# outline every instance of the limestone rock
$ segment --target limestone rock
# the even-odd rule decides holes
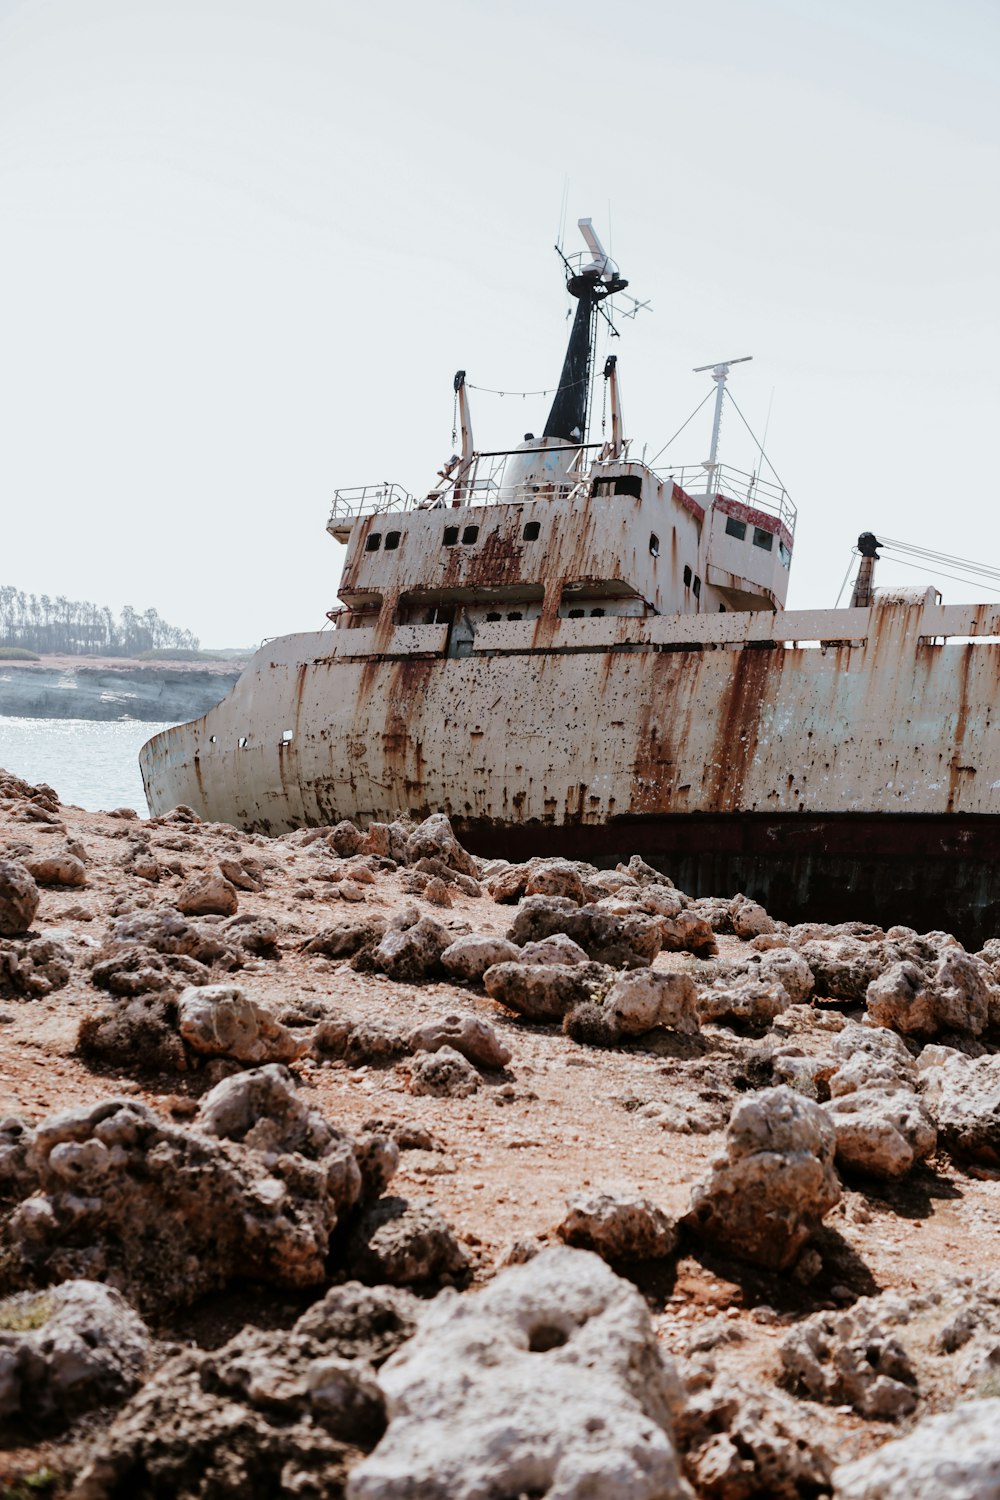
[[[748,970],[748,974],[766,984],[779,983],[784,987],[792,1004],[801,1004],[807,1002],[813,991],[815,982],[809,965],[799,953],[787,946],[761,952]]]
[[[343,858],[351,857],[361,852],[364,836],[360,830],[349,820],[341,820],[326,837],[326,841],[330,848],[339,856]]]
[[[481,1079],[477,1070],[462,1054],[450,1046],[444,1045],[431,1052],[421,1052],[413,1060],[410,1070],[410,1090],[413,1094],[460,1098],[469,1096],[480,1087]]]
[[[488,969],[482,979],[488,995],[531,1019],[545,1021],[559,1020],[581,1002],[593,999],[595,991],[603,991],[612,977],[612,971],[604,966],[590,962],[582,964],[543,964],[501,963]]]
[[[152,992],[117,997],[101,1012],[87,1014],[81,1020],[77,1035],[77,1048],[80,1055],[88,1060],[127,1068],[133,1072],[185,1072],[189,1065],[189,1057],[179,1032],[176,994],[171,989],[167,992]]]
[[[802,1404],[774,1390],[720,1373],[709,1384],[701,1383],[689,1394],[678,1422],[677,1438],[685,1453],[685,1466],[703,1500],[795,1500],[828,1492],[834,1460],[816,1432],[816,1424]]]
[[[347,1500],[483,1500],[487,1496],[548,1495],[554,1500],[584,1500],[601,1495],[626,1500],[688,1500],[692,1493],[681,1476],[670,1432],[670,1414],[679,1397],[676,1378],[659,1353],[642,1297],[594,1255],[561,1247],[538,1254],[526,1264],[505,1269],[484,1289],[462,1297],[443,1292],[428,1308],[416,1335],[381,1368],[380,1383],[386,1397],[389,1426],[377,1449],[351,1472]]]
[[[110,923],[101,948],[101,957],[124,953],[134,947],[172,956],[186,956],[208,967],[232,970],[240,967],[243,957],[234,938],[234,929],[228,925],[225,930],[214,924],[200,924],[169,908],[159,908],[149,911],[135,911],[116,918]]]
[[[442,954],[452,943],[452,935],[443,925],[426,916],[403,930],[388,929],[374,946],[371,956],[373,966],[397,982],[419,982],[440,973]]]
[[[409,836],[406,843],[405,856],[408,863],[413,864],[423,858],[436,858],[452,869],[464,875],[474,877],[478,874],[474,859],[461,846],[452,829],[450,821],[444,813],[436,813],[424,820]]]
[[[351,1234],[346,1251],[346,1259],[352,1273],[364,1282],[401,1286],[423,1286],[462,1276],[468,1268],[468,1256],[439,1212],[429,1203],[386,1196],[364,1211]]]
[[[709,1182],[695,1189],[686,1221],[692,1232],[733,1255],[776,1271],[790,1267],[840,1196],[840,1184],[833,1167],[835,1136],[833,1125],[821,1107],[784,1086],[763,1090],[736,1104],[727,1129],[726,1156],[716,1161]]]
[[[510,945],[514,950],[510,957],[515,961],[534,964],[577,964],[589,962],[588,955],[581,946],[563,933],[555,933],[544,939],[527,943],[521,948],[517,948],[515,944]]]
[[[841,936],[834,938],[809,940],[802,943],[798,951],[808,964],[814,977],[816,997],[863,1002],[869,985],[876,979],[885,967],[885,960],[880,944],[849,936]]]
[[[82,860],[68,852],[25,857],[23,861],[25,867],[40,886],[84,887],[87,883],[86,868]]]
[[[462,1014],[436,1018],[421,1024],[409,1034],[408,1042],[412,1050],[434,1052],[444,1047],[452,1048],[477,1067],[489,1071],[503,1069],[511,1058],[511,1052],[488,1022],[470,1014]]]
[[[22,1430],[62,1424],[84,1410],[120,1402],[136,1387],[150,1348],[148,1329],[119,1291],[92,1281],[70,1280],[40,1293],[23,1293],[0,1301],[0,1428],[17,1424]]]
[[[906,1035],[929,1039],[943,1031],[979,1035],[985,1030],[989,1020],[991,1004],[998,996],[987,965],[956,947],[947,947],[932,971],[928,971],[909,961],[895,964],[871,983],[867,989],[866,1002],[869,1017],[874,1024],[891,1028]]]
[[[203,1098],[191,1127],[169,1124],[136,1099],[111,1099],[48,1118],[32,1129],[11,1121],[0,1132],[0,1191],[15,1204],[2,1229],[7,1267],[29,1283],[77,1277],[114,1282],[140,1310],[158,1311],[190,1303],[237,1276],[288,1287],[316,1286],[325,1280],[330,1239],[342,1216],[360,1200],[370,1160],[381,1186],[391,1169],[395,1149],[365,1138],[355,1140],[302,1103],[285,1071],[274,1064],[224,1080]]]
[[[406,1055],[411,1049],[404,1033],[388,1024],[377,1021],[354,1021],[341,1017],[322,1019],[313,1035],[312,1048],[319,1057],[339,1057],[352,1066],[365,1065],[385,1066]]]
[[[904,1436],[886,1444],[860,1460],[837,1467],[833,1476],[835,1500],[994,1500],[1000,1493],[1000,1397],[969,1402],[949,1411],[925,1419]]]
[[[16,936],[28,932],[37,912],[40,898],[36,882],[22,862],[15,859],[0,859],[0,936]]]
[[[593,906],[577,908],[568,899],[536,896],[524,899],[508,935],[509,939],[519,946],[548,937],[555,933],[564,933],[580,945],[594,961],[617,967],[645,967],[655,959],[662,945],[659,919],[643,914],[621,916]]]
[[[367,915],[362,917],[348,918],[317,934],[305,943],[303,950],[308,953],[316,953],[331,958],[349,957],[368,947],[378,943],[389,927],[385,918],[377,915]]]
[[[904,1091],[888,1092],[878,1089],[853,1091],[834,1099],[824,1106],[833,1124],[836,1135],[836,1158],[842,1166],[885,1179],[899,1179],[934,1151],[937,1139],[936,1131],[926,1111],[917,1097]]]
[[[569,861],[554,859],[532,862],[525,884],[525,894],[530,895],[565,897],[578,906],[583,905],[586,899],[583,883],[578,872]]]
[[[733,900],[731,908],[732,912],[733,929],[736,935],[742,939],[747,940],[761,935],[775,933],[776,925],[763,906],[739,893]]]
[[[568,1212],[556,1228],[556,1234],[568,1245],[592,1251],[611,1263],[652,1260],[669,1256],[677,1248],[678,1236],[674,1222],[646,1197],[631,1198],[607,1192],[591,1191],[574,1194],[568,1200]]]
[[[30,1000],[44,997],[66,985],[71,975],[72,957],[64,945],[52,937],[29,937],[21,940],[0,940],[0,998],[16,997]]]
[[[674,971],[662,972],[649,968],[635,970],[616,979],[603,997],[602,1008],[620,1035],[638,1035],[660,1026],[686,1034],[695,1034],[699,1029],[697,1005],[698,994],[696,985],[690,975]]]
[[[956,1052],[943,1049],[925,1049],[921,1057],[920,1085],[922,1098],[936,1126],[941,1143],[954,1153],[979,1160],[991,1165],[1000,1164],[1000,1055],[989,1055],[972,1060]],[[946,1054],[940,1060],[927,1058],[927,1053],[933,1050]]]
[[[698,992],[697,1012],[702,1022],[710,1021],[725,1024],[766,1026],[792,1003],[787,991],[780,982],[747,977],[735,983],[718,980],[711,986],[702,987]]]
[[[423,897],[430,903],[442,907],[450,907],[454,904],[447,884],[440,876],[431,876],[423,889]]]
[[[211,914],[233,916],[238,908],[238,899],[235,887],[216,869],[192,877],[182,886],[175,899],[175,903],[179,911],[188,916]]]
[[[264,1331],[248,1326],[218,1350],[188,1348],[166,1360],[105,1431],[96,1434],[85,1455],[85,1465],[73,1491],[73,1500],[119,1500],[123,1496],[156,1495],[178,1500],[293,1500],[342,1500],[347,1466],[380,1437],[385,1425],[384,1404],[373,1372],[414,1332],[419,1305],[411,1293],[388,1287],[367,1288],[351,1282],[336,1287],[305,1311],[291,1330]]]
[[[894,1332],[879,1317],[881,1298],[866,1298],[844,1312],[821,1312],[810,1316],[791,1329],[781,1343],[781,1356],[785,1380],[799,1393],[835,1404],[849,1404],[864,1417],[889,1420],[908,1415],[917,1405],[917,1377],[910,1358]]]
[[[456,939],[441,953],[441,965],[448,974],[458,980],[475,983],[479,983],[487,969],[495,964],[507,961],[517,961],[521,959],[521,950],[514,944],[505,939],[483,934],[471,933]]]
[[[184,989],[178,1000],[178,1027],[185,1044],[196,1053],[212,1057],[228,1057],[247,1064],[291,1062],[304,1054],[309,1043],[296,1038],[263,1006],[253,1000],[238,986],[220,984]]]
[[[701,957],[709,957],[718,950],[713,929],[706,919],[691,909],[685,909],[673,917],[661,917],[659,925],[662,946],[665,951],[687,951]]]

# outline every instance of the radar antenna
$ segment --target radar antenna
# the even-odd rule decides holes
[[[701,465],[707,471],[707,492],[712,493],[718,464],[717,457],[723,403],[725,394],[726,380],[732,365],[751,361],[754,356],[747,356],[694,368],[693,374],[709,371],[716,384],[716,396],[710,453],[709,458]]]

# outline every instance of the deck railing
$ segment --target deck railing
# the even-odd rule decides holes
[[[754,473],[748,474],[725,465],[718,465],[710,485],[705,465],[701,464],[658,472],[660,479],[671,479],[693,497],[703,497],[707,491],[741,502],[749,507],[775,515],[794,538],[797,510],[783,487]]]

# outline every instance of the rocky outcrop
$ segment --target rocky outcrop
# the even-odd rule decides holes
[[[11,859],[0,859],[0,936],[17,936],[28,932],[38,910],[40,897],[35,880],[22,862]]]
[[[593,1251],[611,1264],[664,1258],[674,1252],[678,1242],[677,1228],[666,1214],[647,1198],[592,1191],[572,1195],[568,1201],[566,1215],[556,1228],[557,1236],[569,1246]]]

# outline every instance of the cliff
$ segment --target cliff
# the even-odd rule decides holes
[[[0,662],[0,716],[108,721],[129,719],[152,722],[185,721],[200,716],[222,699],[239,677],[243,662],[147,662],[130,659],[62,657],[51,656],[36,662]]]

